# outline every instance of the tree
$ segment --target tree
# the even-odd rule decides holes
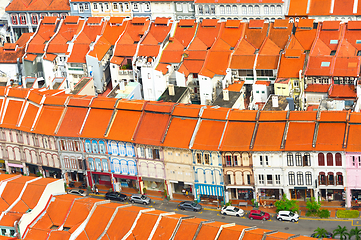
[[[339,235],[341,240],[346,240],[348,235],[349,235],[346,227],[347,226],[341,227],[339,224],[337,228],[333,230],[333,234],[334,234],[333,236],[335,237]]]
[[[282,199],[275,202],[275,205],[277,212],[280,211],[285,211],[298,212],[299,208],[298,202],[295,200],[291,200],[287,199],[286,195],[284,194]]]
[[[324,228],[320,228],[318,227],[315,231],[314,229],[315,236],[313,237],[322,238],[327,238],[327,232]]]
[[[352,228],[349,234],[349,239],[353,238],[351,237],[354,236],[355,236],[356,240],[360,240],[361,238],[361,229],[358,229],[356,226],[353,230]]]
[[[308,210],[311,214],[315,214],[319,211],[321,207],[321,204],[318,200],[317,202],[313,196],[311,199],[312,200],[307,200],[306,205],[306,206]]]

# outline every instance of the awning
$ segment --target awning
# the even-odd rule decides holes
[[[223,195],[223,186],[219,186],[203,184],[195,184],[195,187],[198,191],[199,189],[199,194],[202,195],[220,196],[221,198]]]
[[[22,164],[18,164],[8,163],[8,166],[11,167],[19,168],[23,168],[23,165]]]
[[[113,174],[113,177],[118,178],[128,179],[137,180],[137,177],[135,176],[122,175],[118,174]]]
[[[171,183],[178,183],[178,181],[170,180],[168,181]]]

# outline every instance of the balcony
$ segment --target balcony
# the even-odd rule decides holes
[[[125,69],[126,70],[119,70],[119,75],[133,75],[133,70],[129,70]]]

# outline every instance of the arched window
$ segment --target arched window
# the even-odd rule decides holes
[[[305,153],[303,157],[303,166],[311,166],[310,155],[309,153]]]
[[[300,153],[296,153],[295,157],[296,159],[296,166],[302,166],[302,157]]]
[[[233,14],[238,14],[238,9],[236,5],[234,5],[233,4],[232,9]]]
[[[309,171],[305,173],[306,186],[307,185],[312,185],[312,173]]]
[[[275,13],[275,7],[276,6],[272,5],[270,7],[270,14],[274,15]]]
[[[248,7],[248,14],[253,15],[253,6],[251,5],[249,6]]]
[[[242,14],[245,15],[247,14],[247,6],[246,5],[242,5]]]
[[[334,183],[334,173],[332,172],[328,172],[328,180],[327,185],[334,185],[335,181]]]
[[[226,14],[231,14],[231,6],[230,5],[226,5]]]
[[[293,160],[293,154],[292,153],[288,153],[287,156],[287,165],[289,166],[293,166],[294,165]]]
[[[336,175],[336,184],[339,185],[343,185],[343,177],[341,172],[337,172]]]
[[[267,15],[269,14],[269,9],[268,5],[265,5],[264,8],[264,14]]]
[[[199,14],[203,14],[203,6],[201,4],[198,8],[199,12]]]
[[[342,166],[342,157],[340,153],[336,153],[335,156],[335,160],[336,166]]]
[[[282,7],[279,5],[277,5],[276,8],[276,13],[280,15],[282,14]]]
[[[260,9],[259,5],[256,5],[254,8],[254,13],[255,15],[259,15],[260,13]]]
[[[327,166],[333,166],[333,154],[331,153],[327,153]]]
[[[319,175],[319,185],[326,185],[326,180],[325,173],[324,172],[320,172]]]
[[[207,4],[204,8],[204,10],[205,14],[209,14],[210,13],[209,8],[209,7]]]
[[[288,175],[289,181],[289,185],[295,185],[295,173],[293,172],[289,172]]]
[[[321,166],[325,166],[325,162],[324,155],[323,153],[319,153],[318,156],[318,165]]]
[[[216,6],[212,5],[210,7],[211,14],[213,14],[214,16],[215,12],[215,7]]]
[[[225,9],[223,5],[221,5],[220,8],[220,14],[225,14]]]
[[[303,174],[303,173],[299,171],[298,173],[297,171],[297,184],[300,185],[304,185]]]

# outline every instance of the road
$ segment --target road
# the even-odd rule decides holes
[[[305,217],[301,217],[299,221],[295,223],[278,221],[273,214],[271,215],[271,219],[267,221],[253,220],[248,219],[246,215],[243,217],[225,216],[220,214],[220,211],[215,209],[205,207],[201,212],[196,212],[181,210],[177,209],[177,203],[173,202],[162,201],[152,200],[153,202],[150,206],[142,205],[138,205],[144,207],[153,208],[169,212],[175,212],[180,214],[193,216],[204,219],[209,220],[213,220],[226,223],[235,223],[239,225],[242,225],[251,227],[256,226],[257,228],[261,228],[283,232],[302,235],[306,236],[310,236],[314,231],[318,227],[326,229],[328,232],[332,232],[338,225],[342,226],[346,226],[348,230],[349,230],[355,227],[361,227],[361,220],[350,220],[328,219],[314,219]],[[125,202],[125,204],[129,204],[129,202]]]

